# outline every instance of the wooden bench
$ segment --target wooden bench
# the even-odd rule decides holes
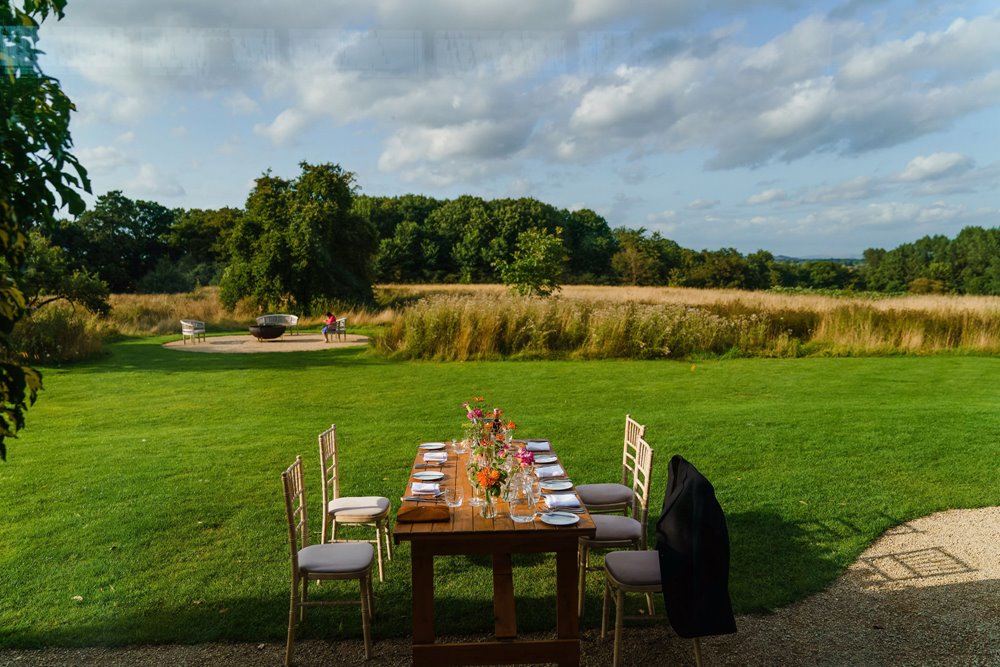
[[[282,325],[286,327],[286,332],[292,335],[298,335],[298,316],[289,314],[268,314],[256,318],[256,322],[258,326],[269,325]]]
[[[206,336],[206,329],[204,321],[189,319],[180,320],[182,331],[182,341],[185,345],[189,338],[193,343],[197,343],[199,339],[204,341]]]

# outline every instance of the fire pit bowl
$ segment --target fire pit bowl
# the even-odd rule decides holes
[[[284,325],[269,324],[265,325],[254,325],[249,327],[250,333],[259,341],[276,339],[280,337],[284,334],[286,328]]]

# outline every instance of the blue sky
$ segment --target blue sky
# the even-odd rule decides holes
[[[65,20],[42,26],[43,68],[61,82],[79,108],[71,126],[77,155],[90,171],[95,195],[119,188],[129,197],[180,207],[242,206],[255,178],[269,168],[278,176],[295,177],[298,161],[335,162],[355,173],[362,192],[374,195],[417,193],[446,198],[469,193],[487,198],[531,196],[563,208],[592,208],[616,226],[645,227],[694,249],[727,247],[795,256],[858,256],[867,247],[892,247],[930,233],[954,236],[964,225],[1000,226],[1000,15],[995,2],[730,0],[532,0],[392,0],[291,3],[262,0],[209,3],[193,0],[70,0]]]

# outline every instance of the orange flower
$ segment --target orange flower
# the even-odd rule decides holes
[[[477,472],[477,478],[481,488],[487,489],[497,485],[499,481],[500,475],[500,471],[490,468],[486,468]]]
[[[513,430],[517,429],[515,424],[512,420],[508,420],[504,427],[507,430]]]

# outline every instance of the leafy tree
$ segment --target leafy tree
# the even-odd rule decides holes
[[[613,276],[612,258],[619,248],[615,236],[605,219],[589,209],[582,209],[565,214],[563,225],[563,239],[569,257],[568,274],[591,283]]]
[[[97,275],[75,265],[61,247],[52,245],[50,241],[36,229],[30,233],[20,282],[29,310],[33,312],[49,304],[60,300],[79,305],[95,313],[105,314],[110,311],[108,287]]]
[[[35,400],[42,385],[41,375],[30,367],[11,361],[10,336],[15,324],[25,314],[26,303],[24,294],[16,281],[24,264],[28,229],[54,221],[55,211],[65,206],[74,216],[85,209],[77,188],[89,191],[90,184],[85,170],[70,152],[72,142],[69,127],[70,113],[76,108],[61,89],[57,80],[44,74],[39,65],[37,44],[39,23],[52,15],[62,18],[66,0],[25,0],[19,7],[7,2],[0,4],[0,117],[4,120],[0,134],[0,257],[4,260],[0,275],[0,355],[4,360],[0,365],[0,459],[6,459],[5,439],[14,436],[24,424],[24,412]]]
[[[612,256],[611,263],[613,268],[622,283],[632,285],[647,285],[655,283],[658,272],[658,265],[657,258],[645,239],[645,228],[633,229],[622,227],[613,230],[619,250]]]
[[[515,249],[509,259],[505,258],[496,260],[496,268],[504,283],[517,293],[523,295],[548,296],[559,289],[558,281],[563,272],[566,259],[566,253],[561,237],[561,229],[557,228],[554,234],[539,228],[531,228],[522,232],[518,237]]]
[[[291,181],[272,176],[269,171],[258,179],[247,201],[245,214],[237,221],[229,240],[230,262],[222,278],[220,295],[224,304],[231,308],[244,297],[261,309],[276,307],[308,313],[322,302],[333,299],[354,302],[371,301],[371,261],[376,249],[376,233],[371,221],[353,212],[354,174],[334,164],[312,165],[302,161],[300,177]]]
[[[243,213],[240,209],[226,207],[219,209],[179,209],[174,212],[174,220],[166,237],[169,255],[169,262],[164,258],[160,260],[154,270],[140,281],[140,289],[145,292],[158,291],[150,288],[154,285],[165,286],[165,282],[173,282],[180,286],[180,291],[188,290],[197,285],[217,284],[228,261],[228,239]]]
[[[82,213],[75,221],[63,221],[46,232],[54,242],[63,247],[88,270],[97,273],[106,280],[112,292],[133,292],[137,290],[139,282],[157,263],[161,258],[169,256],[169,240],[175,212],[156,202],[130,199],[118,191],[111,191],[99,197],[92,209]]]

